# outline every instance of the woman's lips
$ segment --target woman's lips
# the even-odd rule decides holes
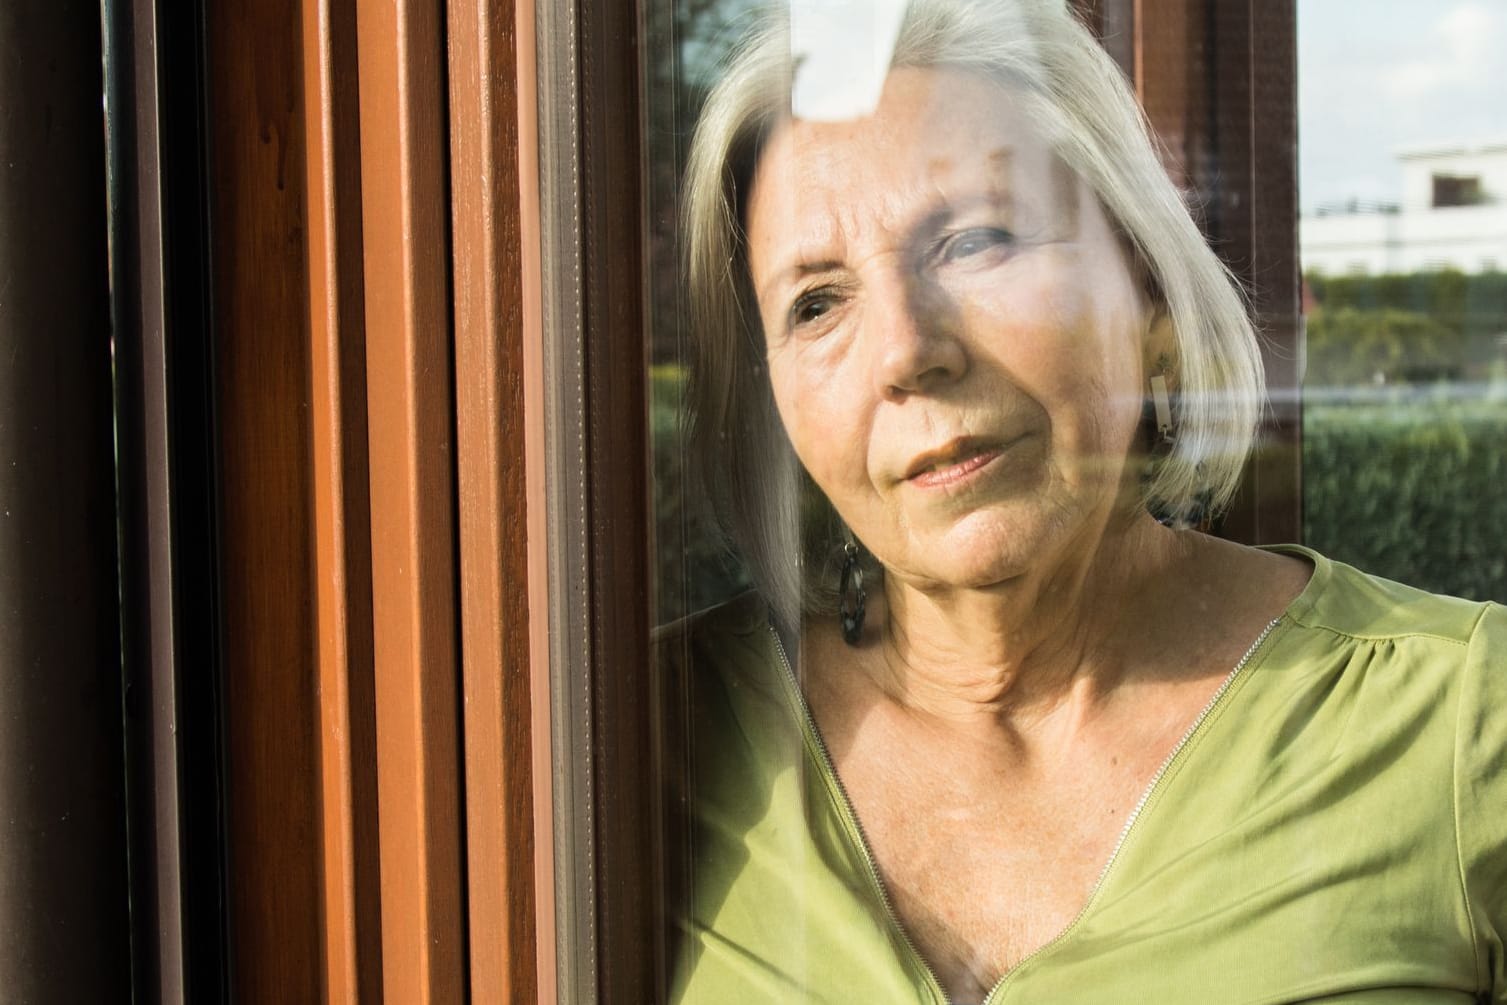
[[[913,462],[906,480],[913,485],[924,488],[936,488],[954,486],[968,479],[1002,455],[1008,444],[959,443],[951,444],[941,450],[919,457]]]

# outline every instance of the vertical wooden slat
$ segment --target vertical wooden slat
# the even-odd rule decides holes
[[[293,0],[270,0],[255,4],[209,5],[214,290],[221,516],[221,576],[226,644],[223,651],[228,717],[228,797],[233,995],[241,1001],[310,1001],[318,994],[319,976],[313,570],[310,558],[307,298],[299,10]]]
[[[454,501],[447,215],[444,58],[439,5],[415,0],[361,4],[357,10],[361,140],[375,683],[384,992],[389,1001],[409,1003],[461,1001],[466,987],[455,600]]]
[[[550,726],[552,719],[548,525],[546,486],[547,463],[544,264],[543,211],[540,170],[541,155],[539,30],[535,3],[523,2],[515,6],[519,213],[520,347],[526,539],[529,543],[525,579],[512,583],[512,589],[525,588],[528,604],[527,657],[529,664],[531,752],[533,803],[535,934],[537,1001],[545,1003],[559,1000],[555,847],[554,764]]]
[[[1175,183],[1186,190],[1196,189],[1200,165],[1207,166],[1208,113],[1206,101],[1211,87],[1206,40],[1205,0],[1159,0],[1153,9],[1136,19],[1134,82],[1139,100],[1160,141]]]
[[[377,829],[376,740],[372,669],[371,554],[368,485],[360,157],[354,0],[301,0],[308,206],[308,251],[314,549],[318,637],[320,812],[324,1000],[333,1003],[381,1002],[381,932]]]
[[[1297,241],[1296,73],[1296,19],[1294,2],[1245,2],[1214,5],[1215,65],[1221,67],[1216,115],[1221,159],[1244,169],[1230,172],[1221,194],[1221,234],[1244,254],[1232,263],[1250,291],[1254,315],[1263,337],[1263,356],[1273,407],[1263,429],[1261,448],[1248,466],[1240,497],[1225,524],[1224,533],[1250,543],[1301,541],[1301,418],[1298,363],[1301,357],[1300,294]]]
[[[1295,5],[1289,0],[1160,0],[1155,4],[1137,3],[1134,13],[1137,88],[1149,118],[1171,158],[1169,169],[1190,195],[1213,246],[1249,292],[1256,321],[1263,337],[1262,351],[1273,408],[1263,424],[1257,451],[1249,462],[1239,492],[1218,531],[1224,536],[1249,543],[1296,541],[1301,539],[1301,431],[1296,362],[1301,357],[1296,242],[1296,94]]]
[[[473,1002],[532,1001],[537,998],[529,626],[527,512],[524,445],[523,308],[516,15],[514,0],[457,0],[448,10],[454,296],[457,417],[459,519],[471,993]]]
[[[653,724],[656,695],[649,667],[649,515],[645,379],[648,359],[644,300],[644,252],[639,30],[635,4],[583,2],[580,21],[583,296],[585,329],[590,617],[594,743],[597,943],[600,998],[605,1003],[662,1001],[665,993],[665,949],[662,929],[664,872],[657,848],[659,804],[646,780],[654,778]]]
[[[106,186],[99,5],[80,0],[0,3],[0,217],[0,965],[1,997],[15,1002],[98,1001],[129,992],[131,964],[116,505],[113,446]]]

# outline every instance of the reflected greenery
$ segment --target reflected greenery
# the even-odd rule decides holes
[[[653,506],[655,533],[657,623],[665,624],[750,589],[750,580],[735,556],[728,549],[701,494],[686,484],[688,479],[682,417],[682,397],[686,378],[682,366],[664,363],[650,368],[650,417],[653,457]]]
[[[1445,385],[1435,392],[1358,405],[1309,403],[1303,418],[1304,535],[1309,546],[1367,571],[1436,592],[1507,603],[1507,427],[1507,393],[1498,387],[1475,399],[1461,399]]]
[[[1341,386],[1358,383],[1390,383],[1440,379],[1484,380],[1503,359],[1502,336],[1507,333],[1507,273],[1496,271],[1468,275],[1452,269],[1416,273],[1334,277],[1310,273],[1304,278],[1310,301],[1308,328],[1308,386],[1317,387]]]
[[[674,3],[655,2],[645,5],[646,64],[645,95],[648,182],[650,286],[650,415],[655,538],[655,623],[668,623],[748,589],[749,581],[739,562],[729,551],[700,495],[689,485],[682,422],[682,396],[686,366],[685,305],[677,257],[679,182],[695,121],[716,71],[739,35],[741,22],[753,7],[751,0],[678,0]]]
[[[1448,270],[1411,274],[1328,278],[1309,274],[1308,359],[1303,420],[1304,535],[1308,545],[1365,570],[1432,591],[1507,602],[1507,418],[1507,274],[1492,272],[1474,275]]]
[[[1427,315],[1393,308],[1366,310],[1347,306],[1316,311],[1307,321],[1307,357],[1312,386],[1329,387],[1368,384],[1380,385],[1446,379],[1459,375],[1463,340],[1458,332]]]

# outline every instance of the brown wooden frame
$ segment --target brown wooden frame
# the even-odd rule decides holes
[[[258,1001],[285,995],[307,999],[318,994],[317,860],[313,854],[317,815],[315,682],[309,671],[315,640],[309,513],[308,353],[305,318],[307,290],[300,237],[303,222],[302,111],[298,72],[298,17],[292,0],[255,5],[211,5],[207,27],[213,188],[212,220],[221,547],[227,740],[226,763],[232,958],[245,961],[230,977],[234,996]]]
[[[334,1002],[380,1001],[382,984],[369,480],[366,407],[365,322],[355,7],[353,0],[306,0],[301,5],[308,240],[310,375],[317,652],[320,839],[323,1000]]]
[[[250,11],[217,11],[208,23],[215,176],[216,308],[226,549],[236,565],[224,572],[226,623],[243,647],[228,654],[233,984],[237,997],[337,1001],[525,1001],[553,988],[551,940],[535,941],[551,898],[537,897],[535,773],[551,762],[535,726],[549,697],[539,686],[529,598],[545,586],[523,529],[539,507],[525,472],[525,331],[537,331],[538,296],[528,290],[524,236],[530,217],[532,118],[532,13],[504,0],[450,4],[447,24],[437,3],[359,4],[352,0],[281,0]]]
[[[1265,418],[1258,448],[1247,467],[1240,492],[1218,530],[1223,536],[1254,544],[1301,541],[1301,414],[1298,401],[1298,363],[1301,358],[1300,287],[1297,260],[1296,63],[1296,4],[1243,0],[1077,0],[1087,22],[1105,37],[1106,46],[1132,79],[1150,121],[1165,147],[1169,169],[1189,193],[1213,246],[1248,291],[1259,332],[1273,408]]]
[[[437,5],[401,0],[394,4],[363,4],[357,8],[366,315],[367,408],[371,497],[373,619],[384,991],[394,1001],[454,1001],[463,995],[466,959],[460,798],[461,776],[455,599],[455,511],[447,219],[442,25]]]
[[[520,79],[532,69],[533,24],[513,0],[460,0],[450,5],[448,27],[455,340],[457,412],[460,559],[471,996],[474,1001],[530,1001],[541,997],[536,887],[534,676],[531,672],[529,509],[525,400],[531,381],[525,361],[526,336],[538,337],[536,303],[526,302],[525,288],[538,269],[524,266],[538,244],[525,251],[524,164],[535,165],[524,148],[531,126],[524,109],[536,96]]]

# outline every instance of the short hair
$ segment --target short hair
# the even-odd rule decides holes
[[[1210,249],[1158,157],[1150,129],[1119,68],[1061,0],[912,0],[898,35],[891,67],[958,69],[991,78],[1009,89],[1064,163],[1093,191],[1111,224],[1127,244],[1174,333],[1174,444],[1143,478],[1143,501],[1164,520],[1180,525],[1228,505],[1253,442],[1264,396],[1263,368],[1245,297],[1236,280]],[[682,249],[689,292],[692,362],[687,402],[692,452],[703,486],[777,616],[792,624],[803,610],[831,609],[836,598],[828,575],[805,577],[802,566],[821,556],[823,539],[831,542],[836,517],[799,466],[777,413],[767,373],[762,329],[749,275],[744,214],[758,158],[775,127],[789,119],[793,78],[788,15],[773,10],[745,36],[705,102],[692,142],[682,192]]]

